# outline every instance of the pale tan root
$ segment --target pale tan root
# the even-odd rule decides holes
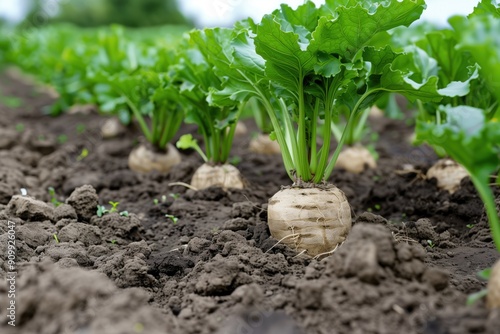
[[[182,245],[167,252],[171,252],[183,250],[187,248],[188,247],[187,243],[186,245]]]
[[[101,128],[101,136],[105,139],[114,138],[119,136],[125,133],[126,129],[119,120],[119,119],[114,117],[105,121]]]
[[[314,188],[293,188],[284,189],[275,194],[269,201],[268,210],[268,223],[271,234],[274,238],[287,245],[299,253],[305,250],[305,254],[312,257],[332,251],[345,240],[351,228],[351,209],[343,192],[337,188],[332,186],[326,189]]]
[[[260,134],[251,140],[249,147],[250,151],[255,153],[272,155],[275,154],[280,154],[281,152],[278,142],[270,139],[269,135],[265,134]]]
[[[182,186],[189,189],[196,191],[200,190],[194,187],[189,184],[182,182],[172,182],[174,183],[169,183],[168,186]]]
[[[341,152],[336,163],[336,167],[344,169],[349,172],[357,174],[361,173],[366,169],[364,168],[375,169],[377,166],[376,161],[371,152],[363,146],[357,145],[355,146],[347,147],[343,150]]]
[[[242,136],[247,134],[248,132],[248,130],[245,124],[241,122],[237,122],[234,135],[237,136]]]
[[[406,137],[406,139],[407,143],[411,145],[415,145],[416,143],[416,141],[417,137],[415,132],[412,133]]]
[[[145,145],[141,145],[133,150],[129,156],[128,163],[130,169],[137,172],[146,173],[153,171],[157,171],[161,173],[168,173],[172,167],[181,162],[181,157],[174,145],[168,144],[166,153],[159,153],[151,151]]]
[[[487,297],[487,306],[489,309],[500,308],[500,260],[497,260],[492,269],[491,275],[488,284],[487,288],[488,292]]]
[[[296,234],[290,234],[284,237],[273,245],[272,247],[268,249],[265,253],[267,253],[269,252],[275,247],[281,243],[286,239],[291,238],[296,238],[300,235]]]
[[[459,189],[461,180],[469,175],[468,174],[467,170],[456,162],[450,159],[440,159],[428,170],[426,175],[427,179],[436,178],[437,182],[437,186],[441,189],[446,190],[450,193],[453,193]]]
[[[197,169],[191,181],[191,186],[197,189],[204,189],[213,186],[217,186],[224,189],[233,188],[242,189],[245,187],[239,171],[236,167],[228,164],[212,166],[205,163]]]
[[[384,111],[379,108],[376,106],[372,106],[370,109],[369,116],[373,118],[383,118],[384,116]]]
[[[333,254],[343,243],[341,244],[337,244],[333,250],[319,254],[313,257],[315,258],[312,258],[316,260],[319,259],[324,256],[329,256]]]
[[[98,111],[98,107],[94,104],[75,104],[71,106],[67,112],[67,113],[72,115],[74,114],[89,115]]]

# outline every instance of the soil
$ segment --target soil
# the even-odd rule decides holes
[[[330,181],[343,190],[351,204],[354,226],[346,241],[333,255],[317,260],[300,256],[271,238],[266,222],[268,199],[283,186],[291,183],[283,168],[280,156],[267,156],[249,152],[250,135],[257,129],[251,120],[244,120],[250,133],[236,138],[232,155],[246,181],[247,188],[223,190],[215,187],[195,192],[172,182],[189,182],[201,159],[193,152],[182,152],[183,161],[167,175],[133,173],[127,166],[128,153],[140,142],[140,133],[132,127],[119,138],[103,140],[99,130],[108,117],[94,113],[66,114],[53,119],[42,111],[52,100],[33,87],[2,74],[0,78],[0,95],[20,97],[21,107],[0,105],[0,275],[5,278],[8,269],[6,259],[9,221],[15,223],[17,254],[16,307],[16,327],[8,326],[6,316],[8,287],[6,279],[0,280],[0,333],[180,333],[252,333],[267,334],[312,333],[423,333],[427,334],[500,333],[500,311],[487,311],[484,299],[466,307],[467,296],[486,287],[486,283],[477,276],[477,272],[492,265],[500,257],[494,247],[482,203],[468,178],[464,179],[459,190],[452,195],[437,189],[435,181],[421,177],[437,158],[428,146],[414,147],[408,142],[413,128],[401,120],[371,119],[372,128],[381,135],[375,146],[379,155],[378,168],[356,175],[337,169]],[[119,202],[118,211],[97,216],[97,204],[111,208],[110,201]],[[184,125],[176,138],[185,133],[197,133],[194,126]],[[55,189],[55,199],[49,194],[48,187]]]

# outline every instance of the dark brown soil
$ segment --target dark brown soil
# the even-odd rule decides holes
[[[2,279],[7,273],[6,254],[8,221],[15,222],[17,239],[16,328],[6,324],[7,282],[0,280],[0,333],[183,333],[252,333],[267,334],[312,333],[423,333],[427,334],[500,333],[500,312],[486,310],[483,300],[465,307],[467,295],[486,287],[476,272],[492,265],[499,256],[493,245],[482,204],[470,181],[464,178],[460,190],[452,195],[437,189],[435,180],[425,180],[417,172],[400,173],[406,164],[423,173],[437,160],[430,148],[410,146],[411,128],[402,121],[372,120],[372,127],[381,135],[375,147],[380,155],[378,168],[357,176],[338,170],[330,180],[344,191],[353,209],[355,224],[347,240],[332,256],[317,261],[300,256],[271,238],[267,226],[267,200],[282,187],[290,184],[279,157],[254,154],[247,149],[254,125],[247,119],[248,134],[236,138],[232,154],[248,184],[246,189],[224,191],[217,187],[196,192],[170,183],[189,181],[201,160],[194,152],[182,152],[184,161],[168,175],[134,173],[127,168],[127,155],[139,141],[140,133],[132,128],[124,137],[108,140],[101,139],[100,128],[107,118],[94,114],[66,114],[55,119],[43,114],[42,109],[52,101],[32,87],[0,74],[0,95],[20,97],[22,105],[14,109],[0,104],[0,272]],[[111,212],[99,218],[95,211],[98,204],[110,208],[109,201],[119,202],[118,211],[128,211],[128,217]],[[52,186],[61,205],[55,207],[48,190]],[[195,126],[183,126],[181,133],[195,133]],[[28,196],[21,196],[21,188],[26,188]],[[166,214],[177,217],[175,224]]]

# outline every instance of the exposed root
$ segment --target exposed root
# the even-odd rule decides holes
[[[300,236],[299,234],[295,234],[293,233],[286,236],[281,239],[265,252],[265,254],[269,253],[272,249],[281,243],[285,240],[289,238],[296,238]]]
[[[173,249],[167,252],[171,252],[183,250],[187,248],[188,247],[187,243],[186,245],[183,245],[177,248]]]
[[[400,233],[399,232],[397,233],[391,232],[392,235],[394,239],[397,243],[401,242],[412,243],[419,243],[417,240],[410,238],[406,232]],[[403,223],[403,230],[406,230],[406,225],[407,224]]]
[[[300,253],[293,257],[294,259],[297,258],[302,255],[307,251],[305,250],[301,251]]]
[[[333,250],[319,254],[313,257],[314,260],[317,260],[323,256],[329,256],[333,254],[339,247],[343,245],[343,243],[339,244],[337,244],[335,248]]]
[[[264,209],[264,208],[254,204],[250,200],[244,193],[243,195],[247,200],[249,202],[253,204],[251,205],[255,208],[259,209],[261,211],[258,213],[263,212],[267,212],[267,209]]]
[[[169,183],[168,186],[183,186],[192,190],[197,191],[198,191],[198,189],[186,183],[182,182],[172,182],[174,183]]]
[[[393,172],[398,175],[402,175],[415,174],[415,175],[414,179],[410,181],[410,185],[419,180],[427,180],[427,178],[425,174],[420,170],[416,169],[411,166],[408,168],[404,168],[408,166],[404,166],[402,170],[397,170]]]
[[[395,241],[399,243],[399,242],[414,243],[419,243],[418,241],[409,237],[400,235],[400,233],[396,233],[392,232],[393,237]]]

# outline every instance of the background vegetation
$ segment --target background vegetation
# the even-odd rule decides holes
[[[59,3],[59,6],[54,16],[44,14],[43,23],[58,22],[72,23],[82,27],[95,27],[113,24],[118,24],[129,27],[136,27],[153,26],[169,24],[176,25],[192,25],[182,14],[179,10],[175,0],[90,0],[83,1],[75,0],[67,0]],[[40,14],[47,11],[42,0],[32,0],[31,9],[24,22],[23,25],[40,23]]]

